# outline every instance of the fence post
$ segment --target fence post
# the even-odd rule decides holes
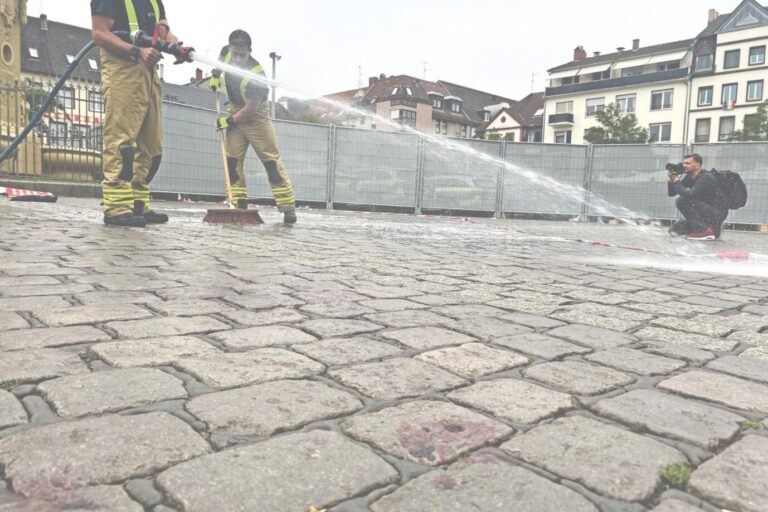
[[[503,212],[504,189],[506,170],[506,141],[501,139],[499,146],[499,157],[501,161],[498,172],[497,177],[496,204],[495,205],[495,218],[501,219]]]
[[[583,184],[584,192],[584,197],[581,208],[581,212],[579,216],[576,220],[582,222],[588,221],[588,216],[591,192],[591,182],[593,170],[594,158],[594,144],[589,144],[586,149],[585,167]]]
[[[416,179],[415,186],[415,209],[414,214],[421,216],[423,204],[423,195],[425,171],[426,151],[426,138],[420,134],[418,138],[417,159]]]
[[[328,136],[328,155],[326,171],[326,209],[332,210],[334,201],[335,191],[336,150],[336,146],[337,142],[336,137],[336,125],[329,125]]]

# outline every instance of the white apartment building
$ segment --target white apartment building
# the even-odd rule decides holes
[[[763,80],[768,77],[768,68],[765,63],[765,50],[768,43],[768,9],[753,0],[744,0],[731,14],[719,15],[710,9],[707,28],[695,38],[641,48],[639,40],[634,40],[631,49],[618,48],[613,54],[588,56],[582,47],[575,48],[573,61],[549,70],[550,87],[545,91],[544,142],[583,144],[586,130],[599,125],[595,114],[611,103],[617,104],[622,112],[635,114],[639,125],[648,129],[651,143],[713,142],[727,139],[734,130],[741,128],[744,116],[754,114],[764,98]]]

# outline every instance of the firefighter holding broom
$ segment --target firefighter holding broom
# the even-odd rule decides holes
[[[214,70],[210,85],[214,91],[225,90],[229,99],[230,109],[229,115],[219,117],[216,122],[216,130],[226,130],[226,160],[232,198],[237,204],[238,210],[247,208],[247,191],[244,167],[245,155],[250,144],[265,168],[270,186],[278,208],[283,213],[285,224],[293,224],[297,221],[294,192],[280,155],[267,99],[269,90],[266,84],[252,78],[227,71]],[[262,67],[251,55],[251,37],[244,30],[235,30],[229,37],[229,44],[223,48],[219,60],[224,63],[244,70],[253,74],[266,77]]]

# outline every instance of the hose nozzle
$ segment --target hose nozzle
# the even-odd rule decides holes
[[[139,47],[154,48],[160,52],[172,55],[176,58],[175,64],[187,62],[192,62],[191,54],[194,52],[194,48],[173,43],[160,39],[155,38],[142,30],[135,30],[130,35],[130,39],[133,44]]]

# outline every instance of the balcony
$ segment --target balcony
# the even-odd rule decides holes
[[[549,115],[548,120],[548,124],[556,126],[558,125],[562,126],[574,124],[574,117],[573,113],[562,113],[560,114],[553,114]]]
[[[632,86],[684,79],[689,75],[689,68],[681,68],[657,72],[603,80],[586,82],[577,84],[571,84],[563,86],[546,88],[545,96],[550,97],[570,94]]]

